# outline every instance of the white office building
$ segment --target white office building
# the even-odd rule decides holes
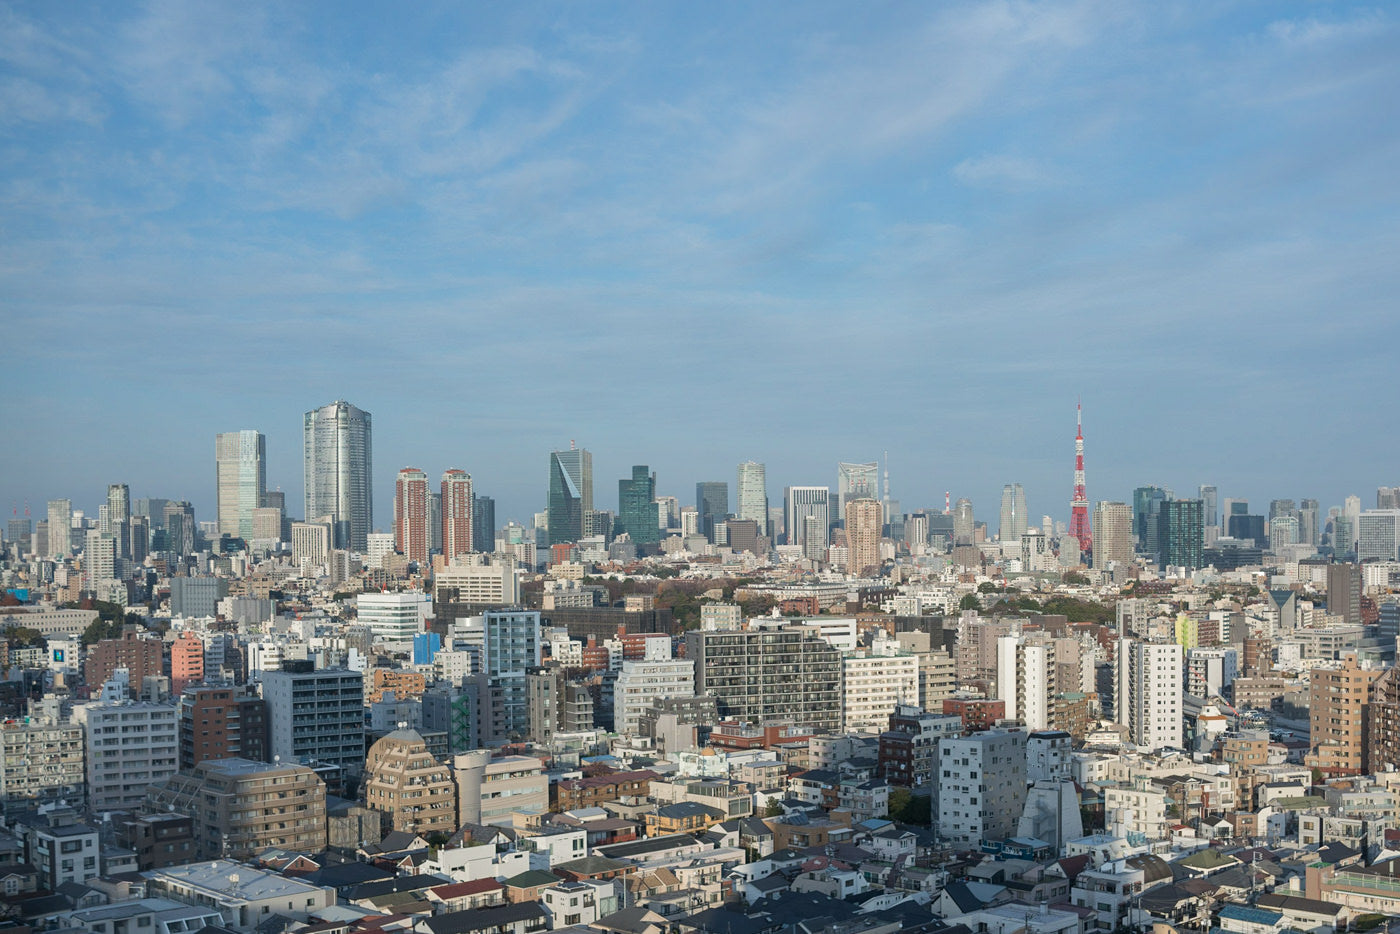
[[[358,623],[370,629],[376,641],[391,643],[410,643],[415,635],[425,631],[426,621],[432,614],[432,598],[419,591],[390,593],[363,593],[356,596]]]

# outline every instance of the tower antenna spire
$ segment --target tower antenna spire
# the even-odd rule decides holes
[[[1091,552],[1092,541],[1085,481],[1084,458],[1084,446],[1082,428],[1082,401],[1076,400],[1076,422],[1074,490],[1071,508],[1071,520],[1068,534],[1077,539],[1080,546],[1081,555],[1087,556]]]

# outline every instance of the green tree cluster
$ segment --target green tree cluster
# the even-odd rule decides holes
[[[888,819],[902,823],[928,825],[931,819],[931,797],[927,795],[915,795],[910,789],[899,787],[891,788],[889,799]]]

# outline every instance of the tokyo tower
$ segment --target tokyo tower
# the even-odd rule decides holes
[[[1077,404],[1077,432],[1075,446],[1074,492],[1071,507],[1071,519],[1068,534],[1079,541],[1081,554],[1086,556],[1091,552],[1092,540],[1089,516],[1089,506],[1086,494],[1084,462],[1084,444],[1082,430],[1082,405]]]

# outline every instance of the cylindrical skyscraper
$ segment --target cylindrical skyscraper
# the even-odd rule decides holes
[[[304,414],[304,431],[305,521],[312,522],[329,516],[332,526],[334,547],[364,552],[367,545],[367,536],[372,527],[372,423],[370,414],[344,401],[337,401]]]

